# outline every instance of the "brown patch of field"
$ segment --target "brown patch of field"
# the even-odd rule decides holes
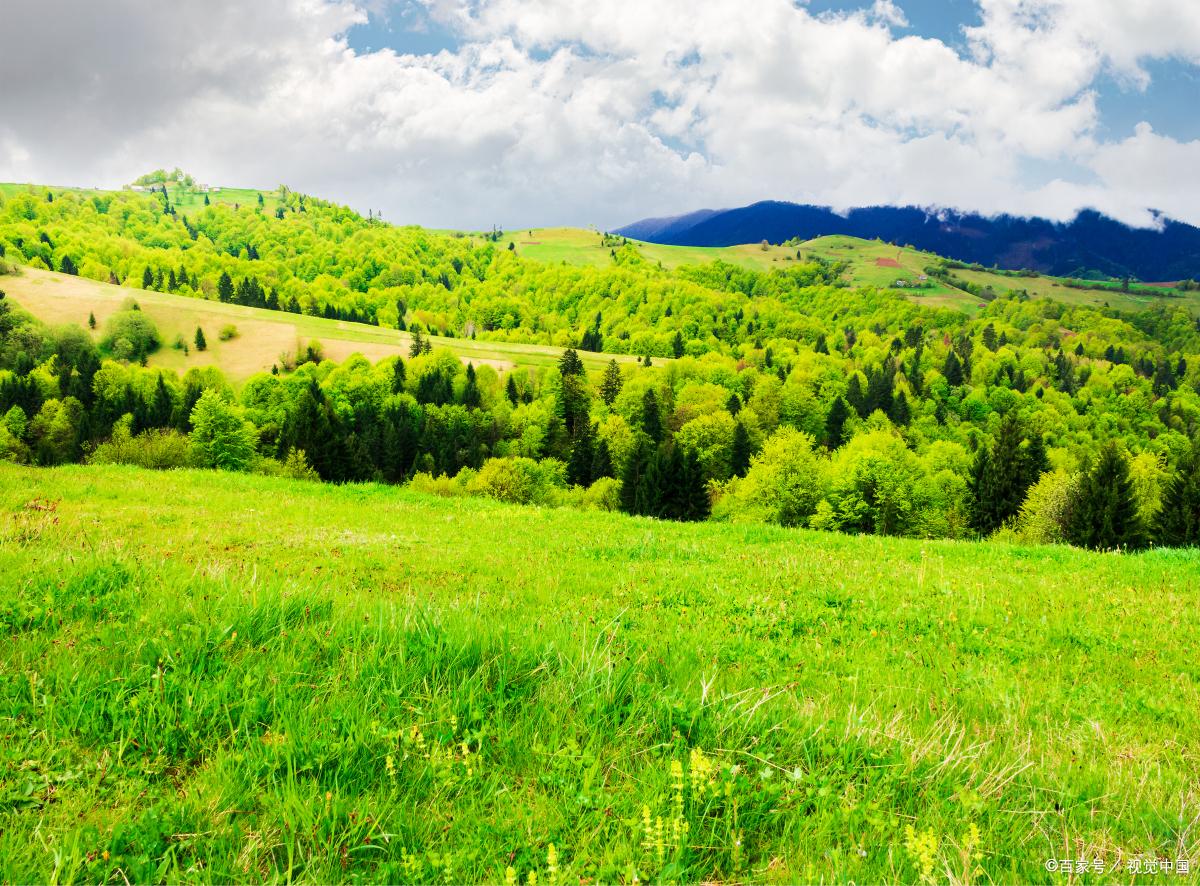
[[[899,261],[891,258],[880,257],[876,259],[875,263],[877,267],[896,268],[901,268],[903,267]]]

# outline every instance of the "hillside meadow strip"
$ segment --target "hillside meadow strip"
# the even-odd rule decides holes
[[[1089,868],[1069,882],[1162,882],[1133,868],[1177,871],[1196,864],[1200,552],[1097,554],[1070,549],[858,536],[750,525],[674,524],[607,513],[503,505],[483,499],[441,499],[382,485],[330,485],[230,473],[96,466],[41,469],[0,463],[0,877],[5,882],[917,882],[1067,882],[1062,864]]]

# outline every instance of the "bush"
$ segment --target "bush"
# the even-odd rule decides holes
[[[89,460],[92,464],[125,464],[154,469],[170,469],[194,466],[193,452],[187,437],[173,430],[153,429],[134,436],[130,434],[131,416],[126,415],[115,424],[110,440],[97,446]]]
[[[546,459],[539,462],[529,458],[490,458],[478,473],[464,486],[470,495],[481,495],[505,502],[525,504],[556,504],[559,492],[566,488],[564,464],[554,459]]]
[[[117,311],[106,323],[105,332],[100,345],[118,359],[129,361],[139,361],[157,350],[160,345],[159,333],[153,322],[139,309]]]
[[[621,481],[606,476],[595,481],[586,491],[581,502],[581,507],[585,509],[616,512],[620,509],[620,499]]]
[[[237,327],[233,324],[226,324],[220,329],[218,338],[222,341],[228,341],[238,337],[239,333]]]

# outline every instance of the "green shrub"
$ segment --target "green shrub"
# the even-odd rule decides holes
[[[100,343],[102,348],[106,349],[118,360],[137,361],[155,352],[161,343],[158,331],[153,322],[139,309],[119,311],[110,317],[105,326],[105,333]]]
[[[131,416],[126,415],[115,424],[111,438],[95,448],[89,460],[93,464],[126,464],[155,469],[167,469],[191,467],[195,462],[192,448],[186,436],[170,429],[151,429],[134,436],[130,434]]]

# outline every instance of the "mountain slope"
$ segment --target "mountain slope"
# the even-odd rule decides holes
[[[723,246],[767,240],[773,243],[836,234],[906,244],[963,261],[1010,269],[1028,268],[1055,275],[1093,277],[1132,277],[1145,280],[1175,280],[1200,277],[1200,228],[1165,219],[1160,229],[1135,229],[1092,211],[1083,211],[1070,224],[1004,215],[993,217],[947,211],[934,212],[916,207],[874,207],[855,209],[843,216],[826,207],[766,201],[735,209],[691,214],[672,219],[650,219],[621,228],[617,233],[666,244],[698,246]]]

